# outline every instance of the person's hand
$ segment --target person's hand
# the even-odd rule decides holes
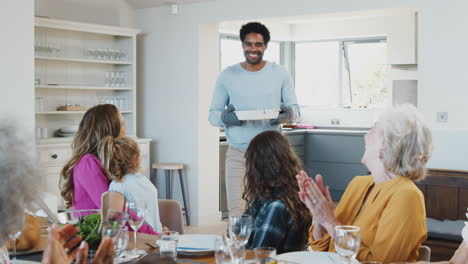
[[[270,120],[270,125],[275,126],[277,125],[291,122],[293,118],[293,111],[291,107],[289,106],[281,105],[280,112],[277,118],[275,119]]]
[[[235,111],[235,107],[231,104],[229,104],[227,108],[221,114],[221,119],[224,124],[228,126],[238,126],[242,125],[242,123],[234,112]]]
[[[454,254],[450,261],[451,264],[466,264],[468,259],[468,241],[464,241],[459,247],[455,253]]]
[[[42,259],[42,263],[53,264],[67,264],[72,262],[74,258],[78,255],[84,255],[84,250],[82,243],[78,249],[77,244],[83,239],[80,237],[75,235],[79,229],[71,224],[66,225],[61,228],[54,224],[48,235],[48,242]],[[71,249],[74,249],[70,252],[67,252]],[[84,262],[76,262],[79,263],[86,263]],[[86,250],[86,256],[87,254],[87,248]]]
[[[115,256],[115,250],[113,242],[113,239],[109,237],[104,237],[101,242],[97,251],[92,261],[91,260],[91,264],[112,264],[114,260]]]
[[[300,188],[299,196],[301,200],[307,207],[310,211],[313,217],[315,223],[325,228],[328,233],[333,237],[334,231],[334,227],[339,224],[333,212],[334,208],[333,203],[330,196],[328,190],[328,195],[324,195],[322,191],[314,180],[308,177],[304,171],[301,171],[299,175],[296,176],[301,187]],[[318,238],[314,233],[314,238]],[[321,176],[317,178],[321,180]],[[323,183],[321,183],[322,187],[323,189]]]

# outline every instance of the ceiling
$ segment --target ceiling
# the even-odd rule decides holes
[[[182,5],[186,4],[190,4],[195,3],[202,2],[217,1],[215,0],[127,0],[133,7],[138,8],[147,8],[156,7],[174,4]]]

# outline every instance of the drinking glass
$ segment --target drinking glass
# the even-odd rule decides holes
[[[15,262],[16,260],[16,242],[17,238],[21,235],[22,230],[19,230],[15,231],[9,235],[9,237],[12,241],[13,239],[13,255],[12,262]]]
[[[147,209],[146,210],[146,205],[144,201],[136,201],[134,202],[128,202],[127,205],[127,212],[129,216],[128,220],[130,225],[134,231],[134,249],[129,252],[130,254],[135,255],[140,255],[145,253],[145,251],[137,248],[137,237],[136,235],[138,230],[141,226],[143,224]]]
[[[216,264],[230,264],[231,262],[231,257],[229,239],[225,236],[220,236],[215,239],[214,246],[215,254]]]
[[[114,237],[114,243],[115,253],[116,251],[115,259],[118,259],[122,257],[128,245],[129,236],[128,231],[128,227],[126,226],[122,226],[120,231],[119,234]]]
[[[256,248],[254,249],[254,253],[256,261],[257,264],[264,264],[273,263],[275,262],[276,254],[276,249],[272,247],[259,247],[261,248]]]
[[[127,222],[129,217],[127,212],[118,211],[118,210],[109,209],[106,216],[106,219],[103,220],[106,222],[117,222],[122,226],[124,226],[126,222]]]
[[[121,230],[122,228],[122,224],[121,226],[120,222],[103,222],[101,231],[102,237],[108,236],[109,237],[113,238],[117,236]]]
[[[236,263],[241,263],[245,257],[245,246],[249,239],[253,226],[253,221],[251,216],[247,214],[243,214],[239,216],[229,216],[228,231],[230,238],[232,241],[231,252],[231,256],[235,264]]]
[[[179,233],[175,231],[163,231],[160,238],[157,242],[157,245],[159,245],[160,249],[159,248],[161,258],[162,257],[170,257],[175,259],[177,256],[177,249]]]
[[[243,245],[247,244],[248,241],[253,227],[253,221],[251,216],[247,214],[243,214],[239,216],[230,216],[229,219],[228,228],[228,232],[230,237],[234,242],[236,244]]]
[[[343,263],[349,264],[353,258],[355,258],[360,247],[360,228],[356,226],[339,225],[335,227],[335,233],[334,242],[335,248],[337,252],[341,257],[343,259]]]

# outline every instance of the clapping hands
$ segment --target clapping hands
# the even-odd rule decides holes
[[[324,187],[323,183],[323,179],[321,175],[316,175],[315,181],[308,176],[306,172],[302,171],[296,176],[300,190],[299,195],[300,199],[307,207],[312,214],[315,225],[313,235],[316,240],[323,236],[324,228],[332,237],[334,233],[334,227],[339,224],[333,212],[334,210],[334,204],[329,191],[329,187]]]

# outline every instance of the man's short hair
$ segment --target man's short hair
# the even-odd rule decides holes
[[[262,35],[266,46],[270,40],[270,33],[267,27],[264,25],[258,22],[250,22],[248,23],[243,25],[240,30],[240,38],[242,42],[244,42],[246,35],[250,33],[257,33]]]

